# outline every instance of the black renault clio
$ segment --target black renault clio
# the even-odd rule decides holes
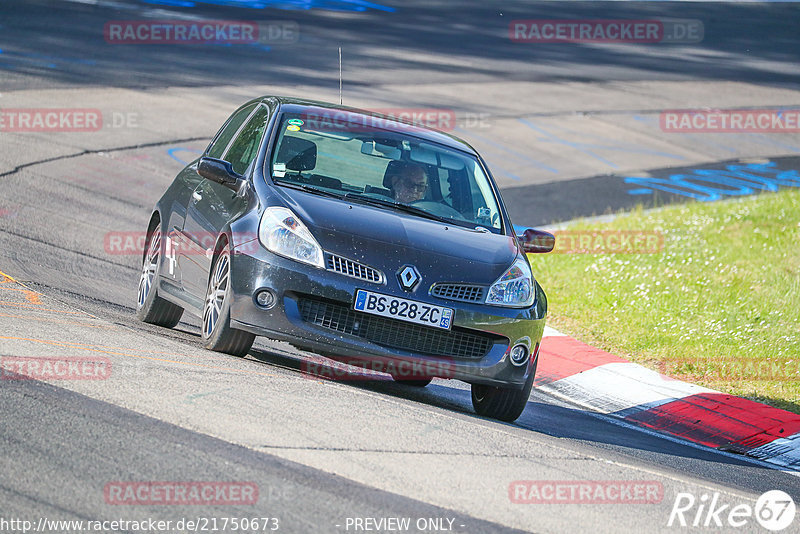
[[[365,367],[381,361],[397,380],[422,387],[434,377],[459,379],[471,384],[473,405],[479,414],[513,422],[523,411],[533,383],[547,307],[545,293],[533,277],[526,253],[552,251],[554,236],[531,228],[517,237],[486,164],[468,144],[452,136],[370,112],[318,102],[267,96],[245,103],[225,123],[202,156],[183,169],[157,203],[149,224],[138,291],[137,315],[143,321],[168,327],[176,326],[184,310],[202,317],[202,339],[208,349],[244,356],[258,334],[334,359]]]

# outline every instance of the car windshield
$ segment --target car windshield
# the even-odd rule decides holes
[[[270,163],[269,173],[275,183],[342,196],[349,200],[373,204],[384,209],[396,209],[466,227],[486,229],[495,233],[502,233],[501,218],[497,201],[489,180],[476,157],[410,135],[406,132],[381,128],[381,119],[336,111],[338,115],[283,113],[279,127],[279,133]],[[408,125],[408,131],[412,133],[415,127]]]

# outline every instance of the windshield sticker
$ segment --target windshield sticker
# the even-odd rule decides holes
[[[298,131],[300,130],[300,126],[296,125],[288,125],[286,128],[287,131]]]
[[[284,163],[275,163],[273,167],[273,177],[280,178],[284,177],[286,174],[286,164]]]
[[[297,126],[302,126],[304,123],[304,121],[300,119],[290,119],[286,122],[290,125]]]

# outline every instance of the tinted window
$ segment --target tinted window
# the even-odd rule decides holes
[[[268,121],[269,116],[269,112],[264,106],[254,114],[252,118],[242,130],[223,158],[222,159],[231,163],[233,170],[239,174],[244,174],[250,164],[257,154],[260,142]]]
[[[256,104],[252,104],[234,113],[217,136],[207,151],[209,157],[220,159],[232,138],[234,137],[239,128],[244,122],[256,106]]]
[[[330,118],[322,115],[285,113],[279,125],[269,173],[275,183],[298,183],[338,194],[348,194],[363,201],[376,200],[373,204],[386,206],[386,201],[412,206],[430,215],[469,228],[480,226],[496,233],[502,233],[502,220],[498,203],[489,178],[476,158],[472,155],[415,137],[413,126],[384,127],[383,119],[355,114],[333,112]]]

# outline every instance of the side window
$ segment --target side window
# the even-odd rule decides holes
[[[207,151],[207,155],[212,158],[221,159],[222,156],[229,143],[241,126],[256,106],[256,103],[242,109],[234,113],[219,133]]]
[[[269,110],[265,107],[263,107],[256,112],[248,123],[242,130],[225,155],[222,159],[231,163],[233,170],[239,174],[244,174],[252,161],[256,157],[261,139],[266,128],[269,116]]]

